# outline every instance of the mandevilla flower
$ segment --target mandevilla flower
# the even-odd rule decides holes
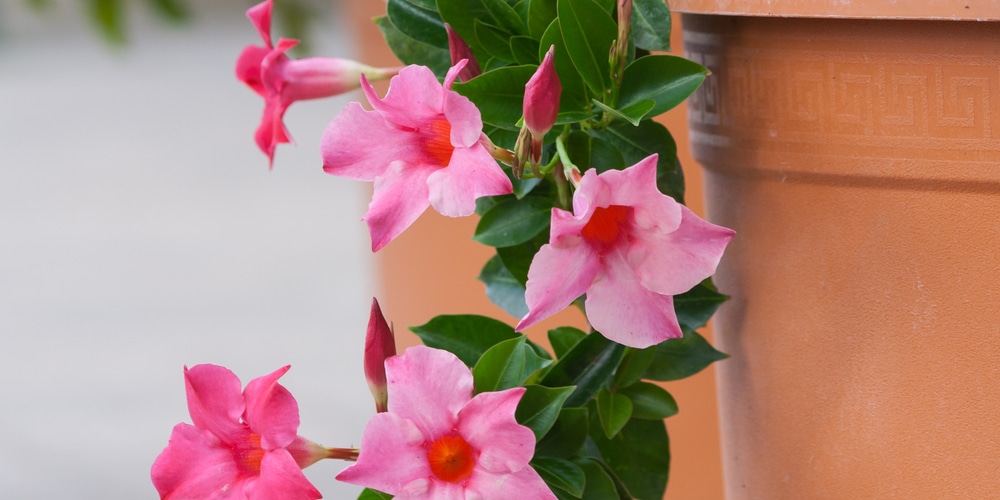
[[[482,134],[482,121],[479,111],[469,99],[449,89],[466,62],[462,61],[449,70],[442,86],[428,67],[412,65],[404,68],[391,80],[388,94],[380,99],[366,78],[362,76],[362,87],[373,109],[367,112],[358,102],[351,103],[334,118],[324,133],[321,146],[325,172],[330,174],[366,181],[374,181],[374,195],[364,219],[370,228],[373,252],[379,250],[412,224],[431,205],[441,214],[453,217],[471,215],[474,211],[476,198],[512,193],[512,183],[479,140]]]
[[[468,81],[481,74],[481,70],[471,50],[464,40],[454,31],[450,24],[445,23],[445,27],[448,39],[449,51],[452,65],[456,65],[463,59],[467,60],[467,65],[458,73],[458,80],[463,81]]]
[[[554,46],[550,46],[538,68],[526,84],[522,107],[524,120],[524,125],[519,134],[515,146],[517,160],[515,172],[519,175],[523,169],[523,165],[529,165],[536,176],[541,176],[537,166],[541,160],[544,137],[553,126],[558,116],[562,87],[554,63]]]
[[[376,403],[376,411],[381,413],[387,411],[387,385],[384,360],[396,354],[396,349],[393,331],[383,315],[377,300],[373,297],[369,322],[367,329],[364,353],[364,370],[366,379]]]
[[[241,394],[241,384],[237,376],[224,367],[204,364],[184,369],[189,411],[193,424],[179,423],[174,427],[168,445],[155,460],[151,470],[151,478],[162,499],[317,499],[322,497],[300,470],[323,458],[352,458],[353,450],[328,449],[296,435],[299,422],[298,407],[294,397],[276,381],[290,368],[286,366],[268,375],[252,380]]]
[[[522,330],[561,310],[586,293],[586,314],[593,327],[612,340],[630,347],[643,348],[683,335],[673,308],[673,296],[687,291],[712,274],[734,232],[702,220],[687,208],[656,189],[656,154],[624,170],[611,170],[598,175],[594,169],[586,171],[573,198],[573,213],[556,208],[552,209],[550,240],[535,256],[529,268],[526,295],[529,311],[516,327]]]
[[[401,355],[386,360],[389,388],[389,412],[375,415],[366,426],[357,463],[337,475],[338,480],[368,487],[395,495],[397,499],[552,499],[556,498],[529,463],[534,453],[535,438],[532,430],[515,422],[514,412],[525,388],[519,387],[497,392],[485,392],[472,397],[473,377],[469,369],[451,352],[416,345]]]
[[[272,0],[267,0],[247,10],[247,15],[258,30],[265,46],[248,45],[239,56],[236,67],[236,77],[265,99],[265,109],[255,136],[256,143],[273,164],[275,147],[281,143],[291,143],[291,138],[283,123],[283,116],[288,107],[295,101],[335,96],[359,87],[362,73],[372,80],[384,79],[395,75],[399,68],[374,68],[348,59],[317,57],[295,60],[288,58],[285,53],[300,42],[293,39],[280,39],[276,47],[272,45],[270,34]]]

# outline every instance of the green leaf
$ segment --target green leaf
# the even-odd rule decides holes
[[[191,18],[190,10],[187,5],[180,1],[176,0],[148,0],[149,5],[162,17],[168,21],[178,23],[186,21]]]
[[[567,492],[575,498],[579,498],[583,495],[586,478],[584,471],[577,465],[571,461],[559,458],[542,456],[537,456],[529,463],[550,487],[558,488]]]
[[[617,27],[614,21],[601,6],[592,0],[557,0],[557,9],[562,36],[572,62],[588,87],[594,95],[603,96],[612,85],[608,58],[611,45],[617,35]]]
[[[614,438],[629,420],[632,417],[633,405],[630,399],[622,393],[613,393],[603,388],[598,394],[596,401],[599,419],[605,434],[609,439]]]
[[[634,126],[638,126],[641,121],[655,106],[655,101],[651,100],[639,101],[621,109],[616,110],[594,99],[592,103],[601,110],[609,113],[616,118],[621,119],[626,121]]]
[[[525,386],[526,390],[519,403],[515,415],[517,422],[530,428],[534,433],[537,440],[541,440],[549,431],[557,420],[564,402],[573,391],[575,387],[565,387],[553,388],[530,384]]]
[[[627,348],[626,353],[615,374],[614,383],[614,387],[618,388],[630,386],[641,378],[643,374],[652,361],[655,355],[655,347],[650,347],[645,349]]]
[[[676,159],[676,145],[668,130],[660,123],[650,120],[643,120],[637,128],[626,123],[616,122],[602,130],[591,130],[591,134],[605,141],[620,152],[626,165],[631,166],[652,154],[658,154],[657,167],[657,186],[661,192],[683,204],[684,184],[683,173]],[[609,168],[605,165],[594,164],[599,173]]]
[[[387,15],[395,27],[401,32],[411,38],[436,47],[447,49],[448,45],[447,35],[442,19],[436,10],[425,9],[410,0],[389,0],[387,4]]]
[[[525,300],[525,287],[507,270],[499,256],[494,255],[486,264],[477,278],[485,284],[487,297],[496,305],[514,317],[521,318],[529,312]]]
[[[585,489],[581,499],[584,500],[619,500],[620,498],[617,492],[617,488],[609,475],[601,465],[592,459],[586,458],[573,460],[584,472],[586,477]]]
[[[439,77],[444,75],[451,66],[451,61],[448,49],[442,49],[411,38],[400,31],[394,26],[386,15],[375,19],[375,23],[382,32],[387,44],[398,59],[404,64],[409,65],[413,64],[427,66]]]
[[[634,0],[632,11],[631,38],[636,47],[647,50],[670,51],[671,16],[667,3],[663,0]]]
[[[502,201],[485,212],[477,225],[473,239],[480,243],[495,247],[504,247],[518,245],[529,241],[547,229],[551,218],[552,202],[546,198],[534,196],[528,196],[522,199],[510,198]]]
[[[489,317],[474,315],[442,315],[434,317],[426,324],[409,328],[428,346],[446,350],[453,353],[468,366],[472,367],[487,350],[500,342],[510,339],[524,337],[514,331],[512,327],[502,322]]]
[[[674,309],[683,332],[695,331],[705,325],[721,304],[729,297],[718,292],[710,277],[687,292],[674,297]]]
[[[554,364],[543,380],[543,385],[556,387],[574,385],[578,388],[565,403],[568,407],[583,406],[610,380],[624,353],[624,346],[610,341],[598,332],[593,332],[579,342]]]
[[[539,48],[538,41],[530,37],[524,36],[512,36],[509,41],[510,49],[516,63],[524,65],[538,65],[540,62],[537,55]]]
[[[488,349],[480,358],[473,369],[473,373],[475,381],[475,393],[499,391],[517,386],[525,376],[525,354],[524,350],[526,337],[521,336],[501,342]]]
[[[589,105],[590,99],[587,93],[587,89],[582,77],[572,62],[561,32],[559,20],[555,18],[544,33],[538,46],[539,50],[538,61],[543,60],[545,52],[551,47],[555,46],[554,57],[554,64],[562,86],[562,91],[560,99],[560,114],[586,113],[590,112]]]
[[[530,0],[528,18],[528,29],[531,36],[537,39],[541,39],[543,35],[550,25],[556,18],[557,14],[557,4],[556,0]]]
[[[536,444],[535,456],[553,456],[567,458],[577,455],[583,446],[588,436],[589,412],[587,408],[567,408],[563,407],[559,413],[558,417],[546,435]]]
[[[660,381],[676,380],[688,377],[699,372],[714,362],[727,358],[727,355],[716,350],[698,333],[692,331],[684,334],[683,338],[667,340],[656,346],[656,352],[652,362],[644,374],[643,378]]]
[[[503,0],[482,0],[485,8],[490,14],[494,24],[504,30],[514,35],[522,35],[527,34],[527,26],[512,6]]]
[[[479,109],[484,122],[497,127],[512,130],[518,129],[516,124],[522,116],[522,108],[525,85],[534,73],[538,66],[508,66],[489,71],[468,82],[457,82],[453,85],[452,89],[473,101]]]
[[[527,278],[527,274],[534,256],[542,246],[548,242],[549,234],[543,232],[528,242],[515,246],[496,248],[497,254],[501,259],[506,267],[520,284],[526,284]]]
[[[656,104],[648,111],[651,116],[656,116],[678,105],[698,88],[708,74],[708,70],[695,62],[677,56],[665,55],[651,55],[636,59],[625,68],[618,103],[620,109],[634,106],[641,102],[651,100]]]
[[[620,393],[626,396],[631,400],[633,407],[632,418],[651,420],[662,420],[678,413],[678,405],[672,396],[660,386],[646,382],[639,382],[621,390]]]
[[[480,44],[487,53],[496,58],[506,61],[514,61],[514,56],[510,44],[511,34],[496,26],[485,23],[477,19],[474,23],[475,33]]]
[[[670,459],[669,441],[663,420],[651,420],[631,419],[613,439],[606,438],[598,423],[591,417],[590,437],[594,442],[604,462],[625,486],[632,497],[642,500],[662,500],[665,491],[669,473]]]
[[[392,495],[368,488],[366,488],[358,495],[358,500],[389,500],[393,498]]]
[[[491,15],[481,0],[437,0],[436,4],[441,18],[452,27],[459,36],[476,52],[484,50],[475,33],[475,21],[491,19]]]
[[[88,0],[88,14],[91,21],[107,41],[116,44],[121,44],[126,41],[125,24],[125,4],[124,0]]]
[[[547,335],[554,352],[556,358],[561,358],[577,344],[585,338],[587,334],[581,330],[573,327],[561,327],[548,331]]]

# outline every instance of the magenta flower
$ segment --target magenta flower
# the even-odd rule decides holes
[[[482,72],[470,48],[466,43],[453,29],[450,24],[445,23],[445,27],[448,39],[449,51],[452,65],[458,65],[462,59],[467,60],[467,65],[458,73],[458,80],[463,81],[469,81],[482,73]]]
[[[428,67],[406,66],[391,80],[388,93],[381,100],[363,76],[362,87],[373,109],[367,112],[359,103],[350,103],[330,124],[324,133],[321,146],[325,171],[331,174],[375,183],[373,198],[364,219],[370,228],[373,252],[379,250],[412,224],[430,205],[441,214],[453,217],[471,215],[474,211],[476,198],[512,193],[512,183],[480,142],[482,123],[479,111],[472,102],[449,88],[465,63],[461,62],[449,70],[442,86]]]
[[[545,135],[552,127],[557,119],[562,89],[561,83],[555,69],[554,56],[554,46],[550,46],[539,67],[526,84],[523,105],[524,125],[531,132],[533,139],[540,144]]]
[[[385,79],[397,73],[399,68],[373,68],[348,59],[316,57],[296,60],[287,57],[286,52],[299,43],[293,39],[280,39],[276,47],[272,45],[270,34],[272,0],[267,0],[247,10],[247,15],[261,35],[264,46],[248,45],[239,56],[236,67],[236,77],[265,99],[265,107],[261,122],[255,134],[257,144],[273,163],[274,151],[278,144],[291,142],[291,138],[283,123],[283,116],[288,107],[295,101],[335,96],[359,87],[362,73],[372,80]]]
[[[364,370],[366,379],[376,404],[376,411],[381,413],[387,411],[387,401],[388,397],[385,367],[385,360],[396,354],[396,349],[393,330],[386,320],[376,299],[373,298],[366,336],[364,354]]]
[[[188,406],[193,425],[180,423],[174,427],[168,445],[155,460],[151,470],[152,480],[162,499],[317,499],[322,497],[300,470],[322,458],[332,457],[332,451],[296,435],[299,422],[298,407],[294,397],[276,381],[290,368],[286,366],[268,375],[252,380],[241,394],[239,378],[225,367],[204,364],[185,370]]]
[[[612,170],[599,175],[592,169],[585,173],[573,198],[573,213],[553,208],[549,241],[535,256],[529,268],[526,295],[529,311],[516,327],[522,330],[558,312],[586,293],[586,314],[593,327],[610,339],[627,346],[644,348],[682,335],[673,307],[673,296],[687,291],[712,274],[734,232],[707,222],[656,189],[656,154],[622,171]]]
[[[520,387],[497,392],[485,392],[472,397],[473,377],[469,369],[451,352],[416,345],[401,355],[386,360],[389,387],[389,412],[377,414],[370,420],[364,432],[358,462],[337,475],[338,480],[364,486],[395,495],[397,499],[552,499],[556,498],[533,468],[528,465],[534,453],[535,438],[532,430],[515,422],[514,412],[525,389]]]

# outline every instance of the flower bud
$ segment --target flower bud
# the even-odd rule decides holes
[[[525,92],[523,104],[524,123],[535,139],[540,142],[544,136],[553,126],[557,118],[562,87],[554,65],[554,46],[550,46],[542,62],[534,74],[525,86]]]
[[[396,350],[393,331],[387,322],[376,299],[373,298],[369,322],[366,337],[364,353],[364,366],[365,376],[376,403],[376,409],[379,413],[387,411],[387,384],[385,368],[385,360],[396,354]]]
[[[453,29],[449,24],[445,23],[452,66],[457,65],[459,61],[464,59],[468,61],[467,65],[458,73],[458,79],[463,82],[466,82],[481,74],[481,70],[470,48],[458,34]]]

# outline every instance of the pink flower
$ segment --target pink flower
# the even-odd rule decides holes
[[[545,135],[555,123],[558,114],[562,87],[554,63],[554,46],[550,46],[542,62],[536,71],[526,84],[523,105],[524,123],[536,141],[540,144]]]
[[[473,379],[471,372],[456,356],[446,351],[419,346],[407,350],[405,354],[386,359],[389,387],[389,412],[377,414],[370,420],[364,432],[358,462],[337,475],[338,480],[372,488],[394,495],[400,500],[424,498],[441,499],[481,498],[486,499],[552,499],[556,498],[533,468],[528,465],[534,453],[535,438],[532,430],[515,422],[514,412],[524,391],[523,387],[496,392],[485,392],[472,397]]]
[[[457,78],[461,81],[468,81],[481,74],[481,70],[471,50],[464,40],[458,35],[448,23],[444,23],[448,39],[449,51],[452,65],[458,65],[462,59],[468,60],[466,65],[459,73]]]
[[[247,15],[258,30],[265,46],[248,45],[240,55],[236,67],[236,77],[265,99],[265,110],[255,136],[256,142],[272,163],[276,146],[281,143],[291,143],[291,138],[283,123],[283,116],[288,107],[295,101],[335,96],[359,87],[362,73],[372,80],[387,78],[397,73],[398,68],[373,68],[348,59],[316,57],[296,60],[287,57],[286,52],[299,43],[293,39],[280,39],[276,48],[272,44],[270,34],[272,0],[267,0],[247,10]]]
[[[252,380],[241,394],[239,379],[225,367],[204,364],[185,370],[188,406],[193,425],[181,423],[174,427],[168,445],[155,460],[151,472],[152,480],[162,499],[317,499],[322,497],[300,470],[320,459],[331,456],[326,449],[297,435],[299,420],[297,403],[292,395],[276,381],[290,368],[286,366],[268,375]]]
[[[390,89],[382,100],[363,76],[362,87],[373,109],[367,112],[359,103],[351,103],[330,123],[323,136],[321,146],[325,171],[331,174],[375,183],[373,198],[364,219],[371,230],[373,251],[379,250],[412,224],[430,205],[443,215],[454,217],[472,214],[478,197],[512,193],[511,182],[481,143],[482,123],[480,113],[472,102],[449,88],[464,65],[463,61],[449,70],[442,86],[428,67],[406,66],[390,82]]]
[[[373,298],[366,336],[364,354],[364,368],[365,376],[376,403],[376,411],[381,413],[387,411],[387,385],[385,369],[385,360],[396,354],[396,350],[393,330],[387,322],[376,299]]]
[[[712,274],[734,232],[702,220],[687,208],[656,190],[657,156],[653,155],[622,171],[614,170],[598,174],[592,169],[585,173],[573,198],[573,213],[553,208],[551,220],[550,243],[542,246],[529,267],[526,296],[529,311],[516,327],[522,330],[561,310],[586,293],[586,314],[593,327],[610,339],[627,346],[644,348],[682,335],[674,310],[672,296],[687,291]]]

